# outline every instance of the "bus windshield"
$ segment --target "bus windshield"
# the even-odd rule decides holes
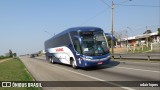
[[[107,45],[108,45],[105,39],[105,37],[103,33],[103,31],[100,31],[96,32],[87,32],[86,34],[86,31],[84,35],[83,33],[81,34],[82,38],[82,52],[84,55],[91,56],[97,56],[104,55],[108,53],[109,53],[109,51]]]

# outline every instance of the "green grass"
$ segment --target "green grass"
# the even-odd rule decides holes
[[[24,65],[20,60],[21,59],[13,59],[0,63],[0,81],[33,81],[33,80],[32,76],[28,73]],[[0,90],[40,90],[40,88],[19,88],[15,87],[17,88],[0,88]]]

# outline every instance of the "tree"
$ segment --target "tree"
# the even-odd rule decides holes
[[[160,36],[160,28],[158,28],[158,36]]]
[[[9,51],[9,57],[13,57],[13,54],[11,48]]]
[[[153,32],[151,30],[147,30],[142,34],[148,34]]]
[[[152,39],[151,39],[149,34],[153,32],[151,30],[147,30],[142,34],[146,34],[147,35],[146,38],[147,48],[149,45],[149,40],[151,43]]]

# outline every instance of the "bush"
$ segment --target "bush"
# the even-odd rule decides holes
[[[11,58],[9,56],[5,56],[1,55],[0,58],[1,59]]]
[[[1,54],[0,59],[4,59],[4,55],[3,57]]]

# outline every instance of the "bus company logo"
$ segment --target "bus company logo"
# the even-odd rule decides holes
[[[58,48],[57,47],[56,52],[64,51],[63,48]]]
[[[2,87],[11,87],[11,82],[2,82]]]

